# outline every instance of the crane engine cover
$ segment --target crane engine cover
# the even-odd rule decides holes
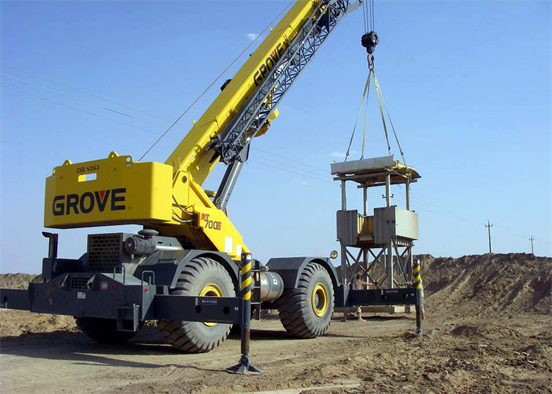
[[[73,228],[77,227],[130,224],[153,224],[171,221],[172,200],[171,199],[173,166],[152,162],[134,162],[130,156],[118,156],[116,152],[111,152],[108,158],[94,161],[73,164],[68,160],[61,166],[55,168],[52,175],[46,179],[44,226],[51,228]]]

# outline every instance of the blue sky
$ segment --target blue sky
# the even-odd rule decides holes
[[[377,1],[376,6],[376,28],[381,40],[376,52],[377,75],[409,163],[419,170],[423,178],[412,188],[413,207],[420,215],[420,239],[416,244],[416,252],[448,257],[487,252],[486,220],[492,222],[493,252],[530,252],[529,236],[535,236],[535,254],[551,256],[551,3],[518,1],[467,2],[455,1]],[[289,3],[284,1],[58,2],[1,2],[1,198],[0,271],[39,273],[48,242],[42,236],[44,181],[53,168],[68,158],[76,162],[106,157],[111,150],[139,158],[162,132],[251,41],[249,35],[259,33]],[[266,135],[255,140],[250,161],[242,173],[229,205],[230,216],[257,258],[303,255],[326,255],[338,246],[335,240],[335,211],[340,207],[340,190],[329,174],[329,164],[346,150],[367,72],[365,51],[359,44],[364,27],[360,10],[345,17],[280,104],[280,116]],[[192,123],[215,98],[223,81],[232,76],[244,59],[240,60],[145,159],[163,162]],[[60,230],[60,256],[79,257],[86,249],[86,233],[120,231],[110,228]],[[370,97],[366,157],[386,155],[386,148],[374,96]],[[215,189],[224,168],[217,168],[206,186]],[[383,205],[379,191],[369,196],[371,207]],[[350,188],[351,208],[360,204],[360,193]],[[403,205],[404,189],[394,189],[395,204]],[[352,148],[359,152],[362,141],[357,137]]]

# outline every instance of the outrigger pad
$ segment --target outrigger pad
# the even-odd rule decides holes
[[[263,370],[251,364],[249,356],[242,355],[238,364],[225,370],[226,372],[234,374],[256,373],[260,374],[264,372]]]

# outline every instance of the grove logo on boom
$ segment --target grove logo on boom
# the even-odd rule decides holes
[[[286,41],[277,44],[277,46],[270,53],[266,58],[264,62],[255,73],[253,77],[256,86],[258,87],[268,74],[274,67],[279,59],[280,59],[286,48]]]
[[[59,216],[73,214],[88,214],[95,210],[102,212],[106,209],[113,211],[126,210],[125,199],[126,188],[118,188],[89,192],[85,192],[81,194],[75,194],[59,195],[54,197],[52,206],[53,216]]]

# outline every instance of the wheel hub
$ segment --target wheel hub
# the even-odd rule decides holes
[[[312,308],[315,315],[319,317],[323,317],[326,313],[328,309],[329,303],[328,288],[322,283],[317,283],[314,288],[312,294]]]
[[[222,297],[224,294],[220,287],[213,283],[212,283],[205,285],[201,290],[199,296],[202,297],[206,296],[215,297]],[[217,325],[219,323],[207,322],[203,322],[203,324],[209,327],[213,327]]]

